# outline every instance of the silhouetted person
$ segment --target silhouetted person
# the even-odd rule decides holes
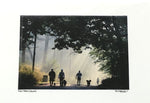
[[[63,71],[63,70],[62,68],[60,73],[59,73],[60,85],[61,86],[63,86],[63,81],[65,77],[65,75]]]
[[[99,85],[99,78],[97,78],[97,85]]]
[[[87,81],[87,85],[89,88],[91,80],[86,80]]]
[[[49,73],[50,82],[50,86],[52,86],[54,81],[55,81],[55,73],[52,68],[51,71]]]
[[[66,86],[67,82],[66,80],[63,80],[63,86]]]
[[[82,73],[81,75],[80,71],[76,74],[77,80],[77,85],[80,86],[81,80]]]

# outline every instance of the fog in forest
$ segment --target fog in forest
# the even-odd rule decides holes
[[[54,37],[52,37],[44,35],[38,35],[37,38],[36,51],[35,62],[35,66],[38,67],[47,74],[48,74],[49,70],[53,68],[56,73],[56,82],[59,82],[58,77],[58,73],[59,73],[61,69],[63,69],[65,74],[65,80],[66,80],[68,84],[76,84],[76,79],[75,77],[78,71],[80,70],[82,74],[81,84],[86,84],[86,80],[92,80],[91,85],[96,85],[97,78],[99,78],[101,84],[101,80],[105,79],[105,78],[109,77],[108,75],[101,71],[98,71],[100,67],[99,68],[98,64],[95,64],[93,59],[89,56],[90,49],[82,50],[84,51],[80,54],[74,52],[72,48],[60,50],[56,49],[52,49],[54,46]],[[31,52],[33,56],[33,45],[30,45],[30,52],[27,48],[26,51],[26,55],[25,59],[27,64],[32,64]],[[20,52],[20,61],[21,59],[21,50]]]

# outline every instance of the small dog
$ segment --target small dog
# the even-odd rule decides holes
[[[66,86],[67,82],[66,80],[63,80],[63,86]]]
[[[91,80],[86,80],[88,88],[90,85]]]

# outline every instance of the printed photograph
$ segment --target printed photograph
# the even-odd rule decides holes
[[[19,62],[18,85],[18,89],[35,89],[40,90],[62,89],[81,90],[109,90],[124,89],[129,90],[129,74],[128,51],[128,24],[127,16],[46,16],[20,15],[20,35]]]

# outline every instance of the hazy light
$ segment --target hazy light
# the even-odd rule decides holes
[[[53,68],[52,64],[52,63],[49,62],[55,61],[55,65],[56,69],[53,70],[57,72],[56,77],[56,82],[59,82],[58,77],[58,71],[59,73],[61,69],[63,69],[65,73],[65,77],[66,81],[70,84],[76,84],[76,79],[75,77],[77,72],[80,70],[82,74],[81,84],[86,84],[86,80],[92,80],[91,85],[96,85],[97,80],[98,76],[100,80],[99,80],[101,84],[101,80],[102,80],[108,77],[108,75],[103,73],[104,72],[98,71],[99,69],[98,64],[94,64],[94,60],[90,57],[88,53],[91,51],[89,49],[82,51],[84,52],[80,54],[74,53],[74,52],[70,47],[67,51],[66,49],[60,50],[56,50],[58,49],[53,50],[51,49],[54,45],[54,38],[50,37],[49,42],[46,63],[43,64],[45,65],[47,65],[47,68],[44,68],[48,71]],[[36,66],[40,67],[42,71],[43,63],[42,65],[42,63],[44,50],[45,44],[45,40],[43,40],[44,37],[46,38],[46,36],[42,36],[38,36],[39,39],[37,41],[36,55],[35,62]],[[31,63],[32,61],[29,56],[30,56],[28,52],[26,52],[26,61],[30,62]],[[31,48],[31,51],[33,51],[33,48]],[[43,39],[41,41],[40,37],[41,38]],[[51,66],[52,68],[50,68]]]

